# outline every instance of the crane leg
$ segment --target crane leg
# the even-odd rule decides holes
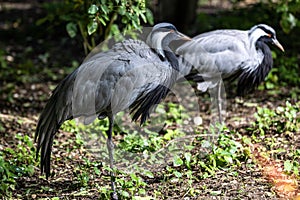
[[[218,83],[217,88],[217,104],[218,114],[220,126],[223,122],[222,115],[222,97],[221,99],[222,91],[222,82],[221,79]]]
[[[224,86],[221,78],[217,80],[217,85],[209,90],[211,96],[212,106],[212,113],[213,111],[212,120],[213,124],[212,125],[213,130],[212,131],[217,134],[216,136],[218,136],[221,132],[223,124],[223,112],[222,112],[225,108],[225,95]],[[213,135],[213,140],[215,140],[215,135],[214,137]]]
[[[109,129],[107,134],[108,136],[107,142],[107,146],[109,154],[110,166],[111,170],[110,174],[111,178],[111,188],[113,192],[112,191],[111,198],[113,200],[117,200],[118,198],[116,191],[115,182],[114,165],[113,150],[114,152],[114,145],[112,141],[112,133],[113,125],[114,121],[113,116],[109,116]]]
[[[224,119],[222,115],[224,114],[223,111],[225,111],[226,107],[226,95],[225,90],[222,79],[220,79],[217,86],[217,105],[218,115],[219,121],[218,134],[220,134],[221,130],[223,127],[224,123]]]

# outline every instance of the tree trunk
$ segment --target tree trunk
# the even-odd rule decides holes
[[[157,22],[169,22],[175,25],[178,29],[180,31],[188,34],[187,31],[190,30],[196,18],[196,16],[197,4],[198,0],[157,0],[154,2],[153,9],[156,23]]]

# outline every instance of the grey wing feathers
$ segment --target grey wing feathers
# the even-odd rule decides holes
[[[214,31],[198,35],[198,36],[194,37],[192,41],[186,43],[180,47],[177,51],[183,53],[188,51],[192,52],[194,51],[198,52],[211,53],[218,53],[226,51],[234,51],[239,50],[244,47],[248,45],[244,43],[245,39],[246,36],[247,38],[247,33],[246,31],[224,30],[217,30],[219,31]],[[223,34],[226,33],[228,34]]]
[[[185,62],[190,64],[197,70],[199,74],[204,74],[211,73],[213,74],[222,72],[224,74],[230,74],[239,68],[238,64],[247,59],[248,54],[245,50],[250,45],[245,43],[243,38],[247,37],[247,31],[227,30],[219,30],[197,35],[199,36],[194,37],[192,41],[186,43],[177,49],[177,53],[183,57]]]

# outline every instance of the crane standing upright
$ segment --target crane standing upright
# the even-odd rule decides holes
[[[243,95],[253,88],[258,86],[265,78],[271,70],[273,63],[271,51],[267,44],[273,44],[283,51],[284,49],[277,39],[275,30],[270,26],[263,24],[254,25],[250,30],[235,30],[233,29],[217,30],[201,34],[193,38],[192,40],[185,43],[176,50],[176,54],[180,55],[179,60],[179,64],[180,70],[188,79],[192,79],[198,82],[198,89],[205,91],[211,88],[214,97],[216,98],[218,109],[219,122],[223,123],[221,111],[222,111],[222,80],[227,79],[234,79],[239,78],[237,91],[238,95]]]
[[[57,85],[39,118],[36,130],[35,139],[37,142],[37,157],[40,151],[41,160],[40,163],[41,171],[46,173],[47,179],[50,174],[50,166],[51,152],[54,136],[64,121],[79,117],[83,117],[86,123],[90,123],[96,118],[103,119],[108,117],[109,123],[109,128],[107,134],[107,146],[109,154],[110,164],[111,169],[114,168],[113,153],[114,145],[112,141],[112,135],[114,119],[114,115],[121,111],[129,108],[133,116],[133,120],[139,120],[143,124],[149,116],[150,112],[161,100],[165,98],[170,89],[176,81],[179,67],[177,58],[168,45],[175,40],[189,40],[188,37],[178,32],[176,28],[171,24],[167,23],[161,23],[154,26],[147,38],[147,42],[129,39],[114,45],[113,48],[105,52],[97,53],[89,58]],[[118,199],[114,179],[114,173],[112,169],[111,177],[112,199]]]

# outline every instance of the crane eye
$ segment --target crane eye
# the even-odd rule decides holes
[[[266,35],[270,38],[272,38],[272,34],[268,34]]]

